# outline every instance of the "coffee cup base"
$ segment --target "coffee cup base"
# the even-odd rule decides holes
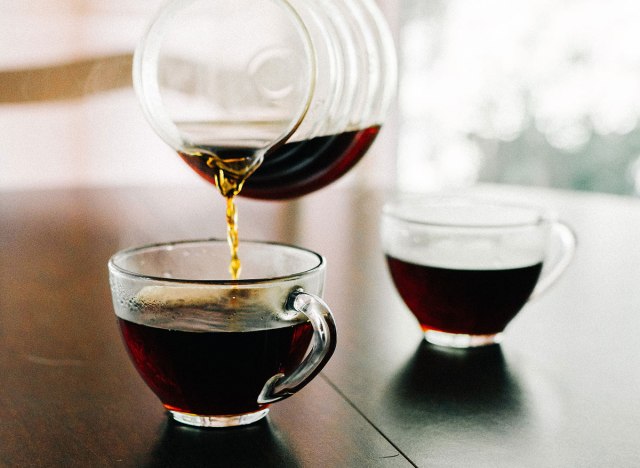
[[[269,408],[264,408],[254,412],[235,415],[224,415],[220,416],[200,415],[180,412],[171,410],[170,412],[174,420],[187,425],[201,427],[226,427],[247,425],[255,422],[265,417],[269,413]]]
[[[494,334],[475,335],[450,333],[432,330],[426,330],[424,334],[426,342],[439,346],[454,348],[468,348],[479,347],[498,344],[502,340],[503,336],[502,332]]]

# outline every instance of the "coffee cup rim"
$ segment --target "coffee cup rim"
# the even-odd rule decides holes
[[[173,247],[188,244],[227,243],[227,239],[215,238],[207,238],[205,239],[187,239],[174,241],[150,243],[122,249],[111,256],[108,262],[108,268],[111,273],[116,273],[123,276],[140,280],[145,280],[170,284],[214,285],[219,286],[227,286],[231,285],[242,286],[271,284],[289,281],[294,281],[309,275],[323,270],[326,266],[326,260],[324,256],[312,250],[292,244],[271,241],[255,240],[243,240],[242,245],[255,244],[284,247],[308,253],[315,257],[317,262],[314,266],[305,270],[289,274],[264,278],[218,279],[195,279],[177,278],[137,273],[120,265],[118,261],[131,254],[162,247]]]
[[[508,229],[538,226],[551,221],[555,218],[554,214],[546,208],[532,204],[511,202],[472,195],[399,195],[383,204],[382,213],[383,217],[387,217],[399,221],[412,224],[435,227],[466,229]],[[469,209],[493,208],[503,210],[509,210],[515,215],[517,211],[521,216],[508,217],[499,222],[495,220],[491,221],[479,218],[474,220],[464,219],[438,219],[438,215],[431,218],[423,213],[418,213],[417,210],[422,209],[436,208],[441,209],[445,207],[458,207]]]

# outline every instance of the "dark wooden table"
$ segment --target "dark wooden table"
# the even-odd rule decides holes
[[[238,466],[347,467],[406,466],[640,466],[640,201],[609,196],[518,188],[484,187],[481,191],[547,204],[573,225],[580,239],[576,258],[559,283],[542,298],[526,307],[509,327],[503,345],[466,352],[445,350],[424,344],[416,322],[396,294],[384,265],[378,238],[378,214],[385,194],[330,188],[295,202],[240,201],[240,238],[279,240],[315,249],[328,257],[326,299],[333,309],[339,328],[338,350],[322,374],[298,394],[274,405],[268,418],[252,426],[225,430],[188,428],[171,422],[130,364],[120,340],[112,310],[105,262],[119,248],[155,241],[224,236],[223,200],[208,186],[190,188],[130,188],[0,192],[0,466]]]

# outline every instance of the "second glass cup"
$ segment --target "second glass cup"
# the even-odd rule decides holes
[[[472,347],[500,342],[505,327],[531,298],[539,295],[559,277],[571,260],[576,244],[575,235],[567,225],[552,218],[542,210],[534,207],[513,205],[467,197],[423,196],[396,199],[385,205],[381,224],[382,242],[389,270],[397,290],[424,330],[426,340],[434,344],[453,347]]]
[[[221,427],[248,424],[263,418],[269,410],[270,404],[293,394],[309,382],[328,362],[336,346],[336,327],[331,312],[320,296],[323,290],[325,266],[323,257],[311,251],[283,244],[243,241],[243,258],[246,262],[242,280],[228,280],[229,248],[225,240],[201,240],[151,245],[122,251],[114,255],[109,262],[110,284],[118,323],[129,354],[138,372],[175,420],[189,425]]]

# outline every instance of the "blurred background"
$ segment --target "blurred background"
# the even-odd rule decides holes
[[[640,27],[640,3],[632,0],[565,0],[561,2],[546,0],[378,0],[396,36],[400,73],[397,104],[371,152],[341,183],[418,191],[463,186],[479,182],[536,185],[630,195],[640,195]],[[130,82],[131,55],[146,24],[163,1],[34,0],[27,2],[0,0],[0,157],[0,190],[70,186],[199,184],[203,183],[153,132],[144,119]]]
[[[422,185],[464,184],[479,180],[638,195],[640,191],[640,135],[638,128],[640,99],[640,3],[632,0],[565,0],[558,2],[543,0],[489,0],[478,2],[471,0],[408,0],[402,3],[399,34],[402,81],[400,88],[401,129],[399,142],[398,177],[403,185],[416,188]]]

